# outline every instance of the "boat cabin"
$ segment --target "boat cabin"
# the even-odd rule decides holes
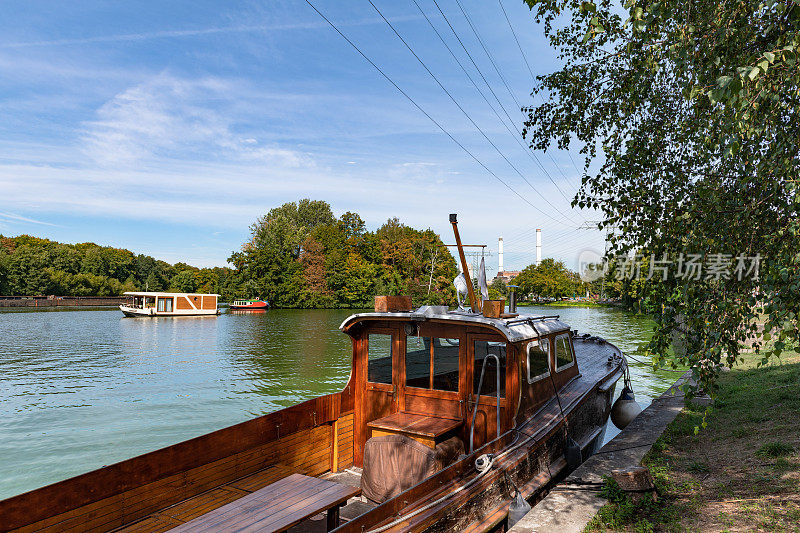
[[[414,312],[398,313],[365,313],[353,315],[342,324],[341,329],[353,338],[353,378],[355,386],[354,463],[362,467],[365,444],[371,437],[392,434],[405,435],[432,448],[455,436],[469,453],[513,428],[536,411],[579,372],[568,325],[553,317],[516,316],[508,319],[494,319],[450,310],[445,307],[422,307]]]
[[[219,314],[217,303],[218,294],[177,293],[159,292],[125,292],[124,295],[130,298],[129,302],[120,306],[120,310],[127,316],[175,316],[214,315]]]

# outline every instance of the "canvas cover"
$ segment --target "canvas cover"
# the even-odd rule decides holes
[[[457,437],[453,437],[439,444],[433,449],[404,435],[386,435],[370,438],[365,445],[361,486],[363,495],[374,502],[381,503],[418,483],[452,463],[465,451],[463,441]]]

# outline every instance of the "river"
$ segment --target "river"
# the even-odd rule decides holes
[[[351,351],[349,338],[337,329],[352,310],[273,310],[263,313],[224,313],[220,316],[147,319],[124,318],[117,309],[57,309],[0,311],[0,499],[32,489],[255,417],[319,395],[340,390],[349,377]],[[558,314],[575,329],[603,336],[627,352],[633,352],[650,338],[652,323],[646,318],[611,308],[560,308],[532,307],[519,310],[539,314]],[[643,407],[675,381],[676,374],[652,370],[630,361],[637,399]],[[607,437],[617,433],[610,425]]]

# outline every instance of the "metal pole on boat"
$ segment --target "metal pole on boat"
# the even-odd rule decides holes
[[[478,313],[480,312],[480,307],[478,306],[474,291],[473,285],[466,259],[461,242],[457,226],[457,214],[449,214],[449,220],[453,227],[454,234],[465,280],[467,282],[468,294],[472,311]]]

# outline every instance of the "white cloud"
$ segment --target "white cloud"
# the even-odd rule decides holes
[[[0,212],[0,219],[6,219],[11,221],[28,223],[42,225],[52,226],[56,227],[58,225],[38,220],[10,213]]]
[[[100,165],[108,167],[137,164],[155,159],[213,159],[264,163],[287,167],[314,166],[310,156],[301,152],[277,146],[261,146],[255,138],[234,133],[237,124],[235,114],[226,112],[238,92],[233,83],[215,78],[188,80],[163,74],[125,90],[101,106],[97,111],[95,120],[85,122],[80,138],[84,153]]]
[[[144,41],[148,40],[192,37],[218,34],[264,32],[321,29],[326,29],[330,26],[325,21],[315,20],[311,22],[306,22],[283,24],[242,25],[179,30],[167,30],[151,32],[106,35],[76,38],[71,38],[0,43],[0,48],[9,48],[13,49],[37,47],[57,47],[69,45]],[[385,23],[381,18],[374,17],[365,19],[346,22],[338,22],[337,26],[360,26]],[[404,22],[422,20],[422,16],[416,15],[392,17],[389,19],[394,22]]]

